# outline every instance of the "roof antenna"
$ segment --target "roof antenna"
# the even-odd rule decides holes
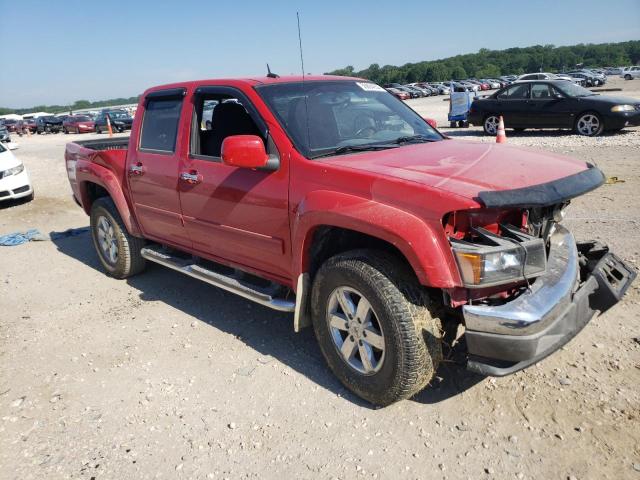
[[[279,78],[279,75],[271,72],[268,62],[267,65],[267,71],[268,69],[267,77],[270,78]]]
[[[301,36],[300,19],[299,12],[296,12],[297,19],[297,23],[299,42],[300,57],[302,74],[302,88],[305,105],[306,126],[307,132],[307,147],[310,153],[311,148],[310,141],[309,115],[308,108],[308,100],[304,85],[305,81],[305,73],[303,55],[302,43]]]

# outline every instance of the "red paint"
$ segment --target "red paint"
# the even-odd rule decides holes
[[[222,144],[221,155],[224,164],[232,167],[253,168],[260,168],[266,165],[268,160],[263,141],[257,135],[236,135],[225,138]]]
[[[456,302],[462,299],[461,282],[447,237],[457,228],[478,221],[488,228],[505,219],[515,224],[523,218],[510,212],[483,210],[476,200],[479,191],[512,189],[543,183],[576,173],[587,168],[584,163],[557,155],[501,145],[452,140],[408,145],[394,149],[307,160],[296,150],[274,116],[253,88],[256,84],[301,81],[300,77],[214,80],[181,83],[152,88],[142,96],[132,127],[128,150],[93,151],[72,143],[68,145],[65,156],[73,192],[86,211],[90,210],[87,181],[101,185],[112,197],[129,230],[133,233],[226,264],[235,266],[295,288],[298,275],[308,270],[310,246],[314,233],[319,226],[343,227],[377,237],[394,245],[407,259],[424,285],[449,289]],[[252,103],[266,124],[280,158],[279,169],[271,172],[253,169],[267,159],[263,147],[250,138],[226,138],[222,155],[224,162],[205,160],[189,155],[194,90],[201,86],[225,86],[240,89]],[[178,131],[175,154],[161,154],[142,151],[138,148],[141,122],[144,117],[145,95],[153,91],[180,87],[186,89]],[[345,77],[307,76],[304,81],[335,79],[345,81]],[[196,175],[197,181],[181,181],[181,173]],[[132,166],[142,167],[142,174],[128,174]]]

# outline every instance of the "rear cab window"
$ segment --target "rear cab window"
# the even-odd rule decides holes
[[[183,101],[185,92],[184,89],[173,89],[173,90],[154,92],[146,96],[146,104],[142,124],[139,143],[139,150],[165,154],[171,154],[175,153],[178,128]]]

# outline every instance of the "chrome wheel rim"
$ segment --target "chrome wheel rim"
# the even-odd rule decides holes
[[[342,360],[351,368],[364,375],[373,375],[381,369],[385,359],[385,338],[378,317],[370,303],[359,291],[350,287],[338,287],[331,294],[328,301],[327,320],[331,336],[335,346]]]
[[[109,219],[104,216],[100,216],[97,221],[97,234],[98,244],[101,250],[103,257],[112,264],[117,263],[118,257],[118,245],[113,225]]]
[[[485,128],[487,132],[488,133],[492,135],[497,134],[498,127],[499,123],[499,118],[495,116],[489,116],[485,121]]]
[[[578,132],[583,135],[590,136],[597,132],[600,126],[600,122],[597,116],[590,114],[586,114],[579,118],[577,125]]]

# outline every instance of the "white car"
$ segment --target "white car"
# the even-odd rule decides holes
[[[640,78],[640,66],[632,66],[630,67],[625,67],[622,71],[619,77],[629,80],[636,78]]]
[[[27,197],[30,201],[33,197],[34,191],[28,174],[22,162],[14,156],[11,150],[18,147],[10,146],[0,143],[0,202],[6,200],[23,198]]]

